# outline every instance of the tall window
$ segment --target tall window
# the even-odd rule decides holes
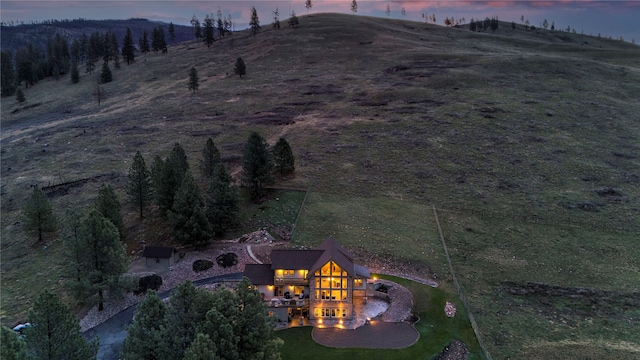
[[[332,261],[324,265],[320,270],[315,272],[315,298],[318,299],[333,301],[343,301],[347,300],[347,296],[348,282],[347,273],[340,268],[337,264]]]

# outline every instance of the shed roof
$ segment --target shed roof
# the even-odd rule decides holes
[[[175,251],[173,247],[155,246],[146,246],[143,251],[143,257],[152,258],[169,258],[173,255],[174,251]]]

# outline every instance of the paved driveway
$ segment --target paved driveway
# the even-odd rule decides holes
[[[126,325],[132,322],[133,317],[137,308],[137,304],[131,306],[95,327],[84,332],[83,335],[88,339],[92,339],[97,336],[100,340],[100,346],[97,358],[99,360],[118,360],[125,339],[127,335],[125,328]],[[199,280],[192,283],[197,286],[222,282],[227,281],[241,281],[243,273],[233,273]],[[173,290],[173,289],[157,294],[162,299],[168,298]]]

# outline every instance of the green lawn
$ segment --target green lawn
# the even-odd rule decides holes
[[[379,277],[396,282],[410,289],[416,301],[416,306],[414,310],[421,320],[414,325],[420,334],[419,340],[413,345],[404,349],[388,349],[330,348],[322,346],[314,342],[311,337],[311,327],[298,328],[299,327],[278,331],[276,335],[284,340],[285,344],[281,351],[283,360],[296,359],[300,357],[301,349],[304,349],[304,357],[310,359],[330,359],[346,358],[358,360],[375,359],[429,359],[438,354],[454,339],[458,339],[464,342],[470,351],[470,359],[484,359],[483,355],[461,303],[450,286],[442,286],[435,288],[408,280],[391,276],[378,275]],[[444,312],[445,301],[453,302],[457,308],[457,315],[453,318],[447,318]]]

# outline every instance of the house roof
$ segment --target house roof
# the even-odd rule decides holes
[[[371,277],[371,276],[370,272],[368,268],[364,266],[356,264],[354,264],[354,266],[357,278],[358,277],[367,278],[367,279]]]
[[[152,258],[169,258],[173,255],[174,251],[174,247],[154,246],[146,246],[143,251],[143,257]]]
[[[271,264],[245,264],[244,275],[250,280],[253,285],[273,285],[274,277],[274,272],[271,268]]]
[[[323,254],[324,250],[304,250],[282,249],[274,249],[271,253],[271,269],[310,269],[321,255]]]
[[[317,248],[323,251],[321,256],[320,256],[309,270],[309,273],[313,273],[318,270],[328,262],[333,261],[341,267],[343,271],[346,271],[348,275],[355,277],[356,275],[355,267],[353,261],[353,255],[336,242],[333,238],[329,237]]]

